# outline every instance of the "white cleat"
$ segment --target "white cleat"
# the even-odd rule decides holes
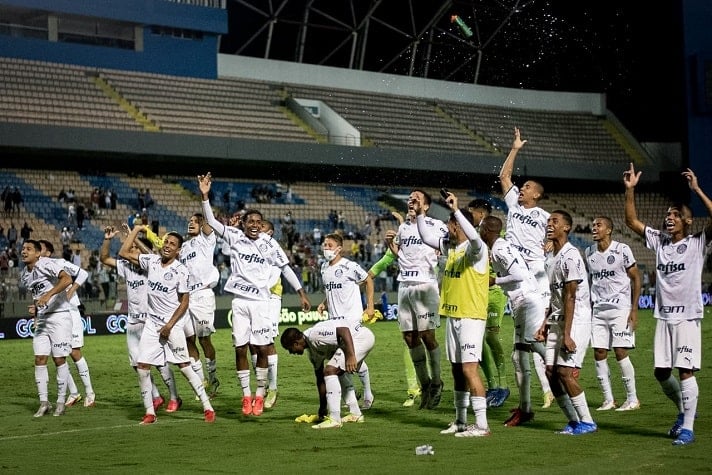
[[[641,405],[639,401],[640,400],[630,401],[627,400],[618,408],[614,410],[619,411],[629,411],[636,410],[640,409]]]
[[[35,412],[34,417],[41,417],[48,413],[51,409],[52,407],[50,403],[46,401],[42,402],[41,402],[40,406],[36,413]]]
[[[603,402],[601,406],[597,408],[597,411],[606,411],[614,409],[617,407],[615,401],[613,400],[608,400]]]

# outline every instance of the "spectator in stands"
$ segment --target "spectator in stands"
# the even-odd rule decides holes
[[[290,210],[280,219],[282,237],[285,243],[286,249],[291,250],[292,247],[295,241],[296,231],[295,221]]]
[[[153,199],[149,189],[147,188],[146,188],[144,197],[145,205],[146,208],[153,206],[155,204],[154,199]]]
[[[31,238],[31,233],[33,232],[33,228],[30,227],[26,221],[25,221],[20,231],[20,235],[22,239],[22,242]]]
[[[12,212],[12,192],[8,186],[6,186],[2,193],[2,200],[4,204],[4,211],[6,216],[10,216]]]
[[[117,194],[115,190],[111,189],[110,192],[110,207],[112,210],[116,209],[118,199]]]
[[[337,217],[337,228],[342,231],[345,230],[345,216],[343,211],[339,211]]]
[[[100,209],[100,205],[101,195],[99,189],[100,188],[94,188],[90,197],[91,203],[92,208],[95,214],[98,214]]]
[[[336,230],[338,225],[338,214],[335,209],[331,209],[328,215],[328,219],[331,225],[331,227],[330,231],[332,231],[332,232]]]
[[[13,212],[17,213],[19,216],[20,210],[20,206],[23,202],[23,198],[21,192],[18,187],[15,187],[12,194]]]
[[[59,193],[57,198],[58,202],[63,203],[66,201],[67,195],[64,189],[65,188],[62,188]]]
[[[138,189],[137,194],[137,205],[139,209],[141,209],[145,208],[145,194],[143,190],[144,189]]]
[[[108,210],[111,209],[112,197],[112,191],[110,190],[105,190],[104,197],[104,208]]]
[[[83,230],[83,225],[85,218],[86,208],[82,202],[81,201],[77,203],[76,208],[76,219],[77,227],[79,230]]]
[[[66,193],[66,201],[67,203],[71,203],[75,201],[75,192],[71,187]]]
[[[73,232],[69,229],[71,228],[64,226],[66,227],[63,227],[60,235],[60,239],[61,243],[64,247],[68,247],[71,242],[73,237]]]
[[[10,259],[7,250],[7,248],[0,253],[0,275],[4,280],[8,276],[9,272],[10,264],[9,266]]]
[[[82,267],[82,263],[80,249],[76,248],[73,255],[72,254],[72,258],[71,262],[76,266],[81,268]]]
[[[18,237],[18,233],[13,222],[10,222],[10,227],[7,232],[7,238],[9,247],[15,247]]]
[[[71,226],[75,225],[76,223],[76,206],[74,202],[70,202],[68,205],[67,210],[67,224]]]

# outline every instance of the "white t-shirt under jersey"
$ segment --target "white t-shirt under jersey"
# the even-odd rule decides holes
[[[543,246],[546,230],[546,226],[550,213],[539,207],[525,208],[518,203],[519,188],[514,184],[504,196],[504,200],[508,207],[508,212],[506,224],[506,233],[505,238],[518,249],[526,261],[534,260],[544,261],[544,253]]]
[[[601,252],[596,244],[589,247],[585,250],[586,262],[590,279],[590,291],[594,310],[620,309],[624,310],[632,308],[630,279],[627,273],[628,269],[635,265],[636,261],[629,246],[616,241],[611,241],[607,249]]]
[[[669,235],[663,232],[646,226],[645,231],[646,246],[656,252],[656,280],[654,317],[663,320],[694,320],[703,318],[703,306],[701,294],[701,282],[705,251],[706,239],[704,231],[684,238],[676,243],[672,243]]]
[[[423,243],[416,223],[406,219],[399,227],[393,242],[399,246],[398,261],[399,273],[397,279],[401,282],[407,282],[420,283],[437,281],[436,269],[438,262],[436,251],[431,247]],[[423,222],[439,237],[444,237],[448,235],[447,227],[442,221],[426,216]]]
[[[549,278],[551,294],[550,303],[551,311],[549,321],[563,321],[564,315],[564,304],[563,299],[564,287],[566,283],[574,281],[578,282],[576,293],[573,323],[591,323],[592,317],[588,279],[585,263],[578,249],[567,241],[558,253],[547,260],[546,267]]]

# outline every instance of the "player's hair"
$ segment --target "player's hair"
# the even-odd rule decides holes
[[[599,215],[594,218],[594,220],[598,219],[604,221],[609,229],[613,230],[614,229],[614,225],[612,219],[608,217],[603,215]]]
[[[335,233],[330,233],[325,236],[324,240],[329,239],[334,240],[338,245],[343,247],[343,239],[342,235]]]
[[[259,210],[255,209],[246,209],[240,220],[244,223],[243,224],[247,221],[248,217],[249,216],[255,214],[259,216],[261,221],[263,219],[263,215],[262,214]]]
[[[561,216],[567,224],[571,227],[573,222],[571,215],[566,211],[562,210],[555,210],[550,213],[551,214],[557,214]]]
[[[53,244],[49,241],[47,240],[42,239],[37,241],[40,245],[40,246],[44,245],[45,249],[50,253],[50,255],[54,253],[54,248]]]
[[[470,224],[474,227],[476,227],[476,225],[474,222],[474,218],[467,208],[460,208],[459,210]],[[455,212],[451,212],[449,220],[457,223],[457,219],[455,217]]]
[[[423,194],[425,205],[426,203],[429,207],[431,205],[432,199],[431,195],[429,194],[425,191],[421,189],[416,188],[411,191],[411,193],[415,192],[419,192]]]
[[[267,228],[268,230],[273,231],[274,231],[274,225],[271,221],[263,219],[263,223]]]
[[[23,242],[23,246],[25,244],[29,244],[33,246],[37,252],[41,252],[42,248],[42,247],[39,241],[30,239],[28,239]]]
[[[497,217],[493,216],[486,216],[482,221],[481,225],[486,231],[495,233],[498,235],[501,233],[503,226],[502,220]]]
[[[288,349],[292,347],[294,343],[302,337],[302,332],[298,329],[294,327],[289,327],[283,331],[279,341],[284,349]]]
[[[468,204],[468,208],[477,209],[482,209],[486,211],[488,215],[491,214],[492,210],[492,206],[487,200],[483,199],[474,199]]]
[[[169,231],[171,232],[168,232],[164,235],[163,240],[165,243],[165,239],[169,236],[172,236],[179,240],[179,246],[182,246],[184,240],[182,235],[174,231]]]
[[[204,215],[201,213],[195,213],[191,216],[197,218],[200,223],[204,222]]]
[[[683,215],[687,213],[687,215],[688,213],[690,218],[693,218],[693,212],[691,208],[685,204],[681,202],[674,202],[667,208],[670,209],[677,209]]]
[[[542,184],[541,183],[534,180],[529,180],[535,187],[537,191],[540,194],[540,198],[543,198],[544,194],[544,188]]]

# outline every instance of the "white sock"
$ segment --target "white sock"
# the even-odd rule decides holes
[[[94,393],[90,376],[89,372],[89,368],[87,362],[83,356],[81,359],[75,362],[76,367],[81,380],[85,388],[85,393],[88,395],[93,395]]]
[[[623,383],[626,390],[626,395],[627,401],[635,402],[638,401],[636,388],[635,375],[635,370],[628,356],[618,362],[621,370]]]
[[[35,365],[35,377],[38,394],[40,402],[48,402],[48,381],[49,379],[47,365]]]
[[[152,398],[155,399],[161,396],[160,392],[155,384],[155,382],[152,374],[150,374],[151,384],[151,390]]]
[[[204,374],[202,362],[199,357],[197,360],[191,357],[190,360],[190,365],[192,369],[196,374],[199,378],[201,382],[206,380],[204,379],[206,379]]]
[[[188,365],[179,369],[186,378],[203,405],[203,410],[213,410],[208,396],[205,390],[202,379],[198,375],[192,368],[191,365]]]
[[[264,397],[266,390],[268,372],[268,368],[255,367],[257,368],[255,370],[257,387],[256,390],[256,396],[260,397]]]
[[[513,360],[515,364],[515,376],[517,383],[520,398],[519,407],[523,412],[530,413],[532,412],[531,400],[531,371],[528,351],[520,350],[515,350]]]
[[[153,407],[151,392],[151,387],[150,370],[138,368],[137,370],[139,378],[139,384],[141,396],[142,401],[145,409],[145,413],[149,415],[155,415],[155,411]]]
[[[324,376],[326,391],[327,406],[331,419],[337,422],[341,421],[340,411],[341,397],[341,385],[339,381],[339,377],[335,375]]]
[[[169,365],[159,366],[158,369],[165,384],[169,390],[170,400],[176,400],[179,398],[174,376],[172,371]]]
[[[470,404],[470,393],[467,391],[459,391],[455,390],[454,393],[455,419],[455,423],[464,425],[467,424],[467,416],[468,408]]]
[[[595,364],[596,373],[599,385],[602,392],[604,401],[614,401],[610,380],[610,372],[608,364],[606,359],[598,361],[596,359]]]
[[[551,388],[548,380],[546,376],[546,366],[543,358],[537,351],[532,353],[535,371],[540,382],[542,389],[543,393],[547,393],[551,391]]]
[[[69,366],[66,362],[56,368],[56,375],[58,391],[57,394],[57,404],[64,404],[66,400],[66,389],[69,372]]]
[[[439,346],[432,350],[428,351],[428,362],[430,371],[431,381],[436,384],[440,384],[441,380],[441,351]]]
[[[277,385],[278,363],[278,357],[277,353],[272,355],[268,355],[268,376],[267,374],[268,382],[268,386],[270,390],[277,390]]]
[[[565,393],[556,397],[557,404],[558,404],[568,421],[579,421],[579,417],[577,412],[574,408],[570,397]]]
[[[360,366],[358,370],[358,375],[362,384],[364,392],[363,398],[373,401],[373,394],[371,389],[369,368],[365,361],[363,361]]]
[[[349,373],[345,373],[339,377],[342,393],[343,402],[347,405],[350,413],[357,416],[361,415],[362,413],[357,400],[352,378]]]
[[[237,370],[237,375],[238,383],[241,387],[243,392],[243,397],[247,396],[249,398],[252,394],[250,384],[250,369],[246,370]]]
[[[698,385],[694,376],[680,382],[684,411],[684,420],[682,428],[693,431],[694,421],[696,415],[699,392]]]
[[[70,395],[75,396],[79,394],[79,391],[77,386],[71,373],[71,371],[67,372],[66,388],[69,392]]]
[[[586,400],[585,393],[582,391],[580,394],[574,397],[570,397],[571,402],[577,414],[580,421],[588,423],[592,423],[594,422],[591,416],[589,408]]]
[[[681,390],[680,384],[674,376],[670,375],[670,377],[666,380],[659,382],[664,393],[678,408],[678,413],[683,413],[684,411]]]
[[[419,384],[423,390],[427,390],[427,388],[430,383],[430,376],[428,370],[426,353],[424,345],[422,343],[417,346],[409,350]]]
[[[473,410],[475,414],[475,425],[482,429],[487,429],[488,425],[486,412],[487,408],[486,397],[472,396],[471,395],[470,400]]]

